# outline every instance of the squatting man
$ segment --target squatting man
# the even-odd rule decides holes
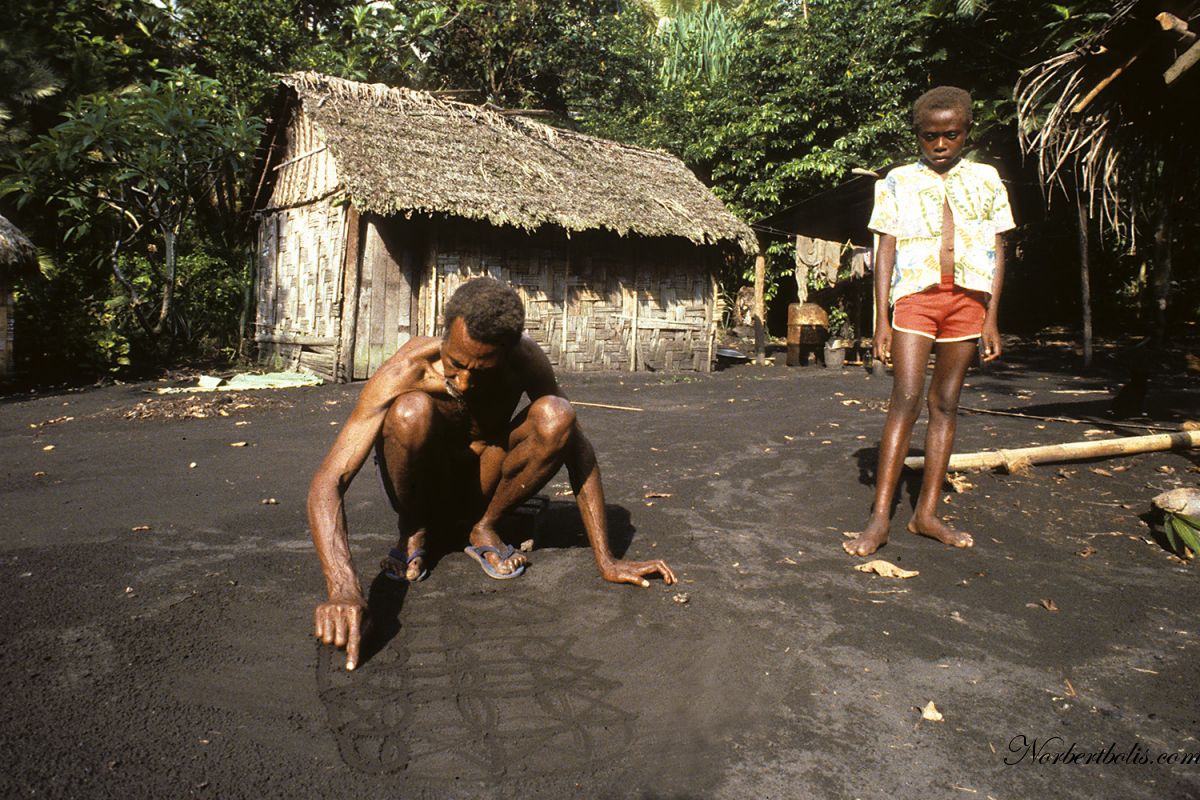
[[[668,585],[676,582],[676,576],[664,560],[630,561],[614,558],[608,541],[603,490],[595,454],[539,345],[524,332],[524,309],[517,294],[505,284],[487,277],[466,282],[452,296],[444,309],[445,337],[415,337],[403,345],[366,383],[351,414],[311,482],[307,506],[312,538],[322,565],[329,599],[315,609],[315,634],[323,643],[347,648],[346,669],[357,667],[366,603],[350,552],[344,498],[351,482],[374,449],[389,499],[398,517],[399,544],[384,561],[384,569],[399,580],[418,581],[427,574],[425,550],[433,531],[470,529],[466,551],[490,577],[504,580],[519,576],[529,560],[500,539],[495,528],[502,516],[536,494],[565,463],[600,574],[607,581],[649,586],[646,576],[658,573]],[[528,395],[529,404],[514,416],[522,395]]]

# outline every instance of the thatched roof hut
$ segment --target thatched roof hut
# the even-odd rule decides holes
[[[29,267],[37,262],[37,251],[32,243],[20,230],[4,217],[0,215],[0,268]]]
[[[37,263],[37,251],[31,241],[15,226],[4,217],[0,215],[0,380],[5,380],[13,375],[13,296],[11,276],[16,270],[31,267]]]
[[[719,313],[714,276],[723,259],[754,252],[756,238],[679,160],[671,155],[558,129],[504,111],[436,98],[426,93],[299,72],[284,78],[280,109],[272,127],[256,204],[261,220],[258,338],[266,356],[339,378],[366,377],[409,336],[435,334],[442,304],[459,282],[485,273],[511,282],[525,299],[530,330],[558,365],[568,369],[708,368]]]

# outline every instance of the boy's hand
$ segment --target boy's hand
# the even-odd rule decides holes
[[[996,323],[986,321],[982,332],[983,356],[983,362],[990,362],[999,358],[1002,352],[1002,348],[1000,336]]]
[[[881,320],[877,322],[874,338],[873,349],[875,358],[880,361],[886,362],[890,361],[890,353],[893,331],[889,321]]]

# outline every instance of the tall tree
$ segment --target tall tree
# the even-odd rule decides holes
[[[93,248],[93,260],[106,262],[125,293],[120,297],[148,335],[172,334],[178,239],[198,200],[219,191],[218,182],[242,172],[261,130],[261,122],[241,115],[222,94],[218,83],[189,69],[162,70],[157,78],[119,93],[90,95],[78,100],[66,114],[66,120],[38,139],[16,163],[15,172],[5,181],[4,192],[19,192],[18,207],[38,202],[66,224],[61,236],[79,248]],[[130,277],[124,267],[135,243],[160,256],[154,260],[156,275]],[[157,299],[151,304],[146,294],[153,292]]]

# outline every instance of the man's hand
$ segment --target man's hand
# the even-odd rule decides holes
[[[891,348],[893,333],[892,325],[885,319],[877,321],[873,345],[874,356],[877,360],[885,362],[890,361]]]
[[[985,322],[982,333],[983,355],[983,361],[989,362],[999,358],[1002,352],[1001,340],[997,325],[993,322]]]
[[[644,576],[656,573],[661,575],[665,584],[673,584],[677,582],[677,578],[669,566],[663,560],[643,561],[615,560],[601,570],[601,575],[607,581],[617,583],[629,583],[649,587],[650,583]]]
[[[362,625],[365,614],[366,605],[361,597],[342,597],[338,596],[320,605],[315,610],[315,636],[327,645],[332,644],[339,648],[345,647],[347,655],[346,670],[354,670],[358,664]]]

